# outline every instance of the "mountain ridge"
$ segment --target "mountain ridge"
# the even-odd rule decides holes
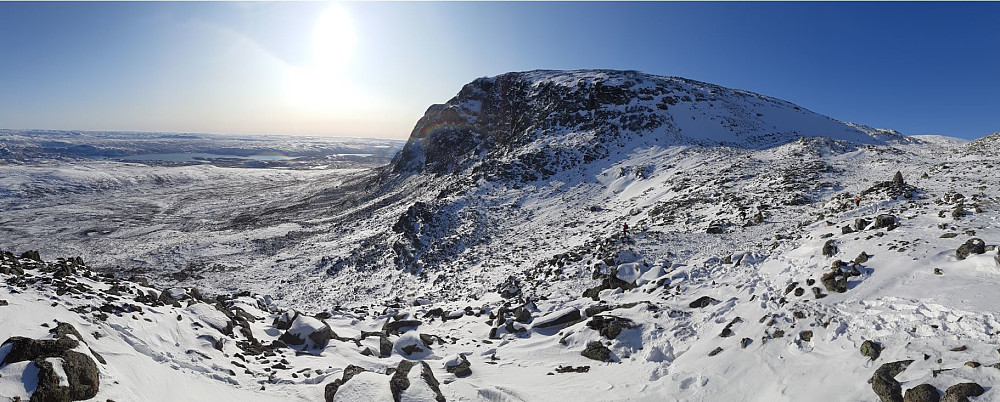
[[[477,165],[472,174],[480,176],[518,177],[523,180],[550,176],[555,172],[608,157],[612,149],[657,145],[722,146],[755,149],[774,147],[804,137],[826,137],[861,145],[879,145],[914,142],[898,132],[838,121],[776,98],[678,77],[663,77],[632,71],[602,70],[533,70],[480,78],[466,85],[448,102],[431,106],[415,126],[407,143],[390,164],[390,170],[397,174],[427,171],[435,174],[450,173]]]

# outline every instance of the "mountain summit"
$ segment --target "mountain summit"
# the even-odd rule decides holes
[[[405,147],[393,160],[391,170],[397,173],[423,172],[445,174],[473,167],[479,175],[538,179],[577,165],[605,158],[615,152],[643,146],[691,145],[765,149],[791,142],[803,137],[823,137],[858,145],[882,145],[910,140],[897,132],[842,122],[810,111],[789,102],[741,90],[737,90],[683,78],[656,76],[635,71],[589,70],[563,71],[538,70],[512,73],[478,79],[464,86],[448,103],[432,105],[416,125]]]

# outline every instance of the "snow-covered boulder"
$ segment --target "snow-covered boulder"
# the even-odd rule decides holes
[[[421,368],[419,372],[412,369],[419,363],[403,359],[399,364],[390,380],[390,389],[393,399],[397,401],[432,401],[444,402],[445,398],[440,389],[440,384],[434,376],[430,366],[425,362],[419,362]]]
[[[336,338],[336,335],[330,326],[323,321],[315,318],[302,315],[299,315],[292,323],[288,330],[278,339],[291,346],[303,346],[308,349],[322,349],[326,347],[330,339]]]
[[[291,310],[286,310],[275,317],[272,323],[272,326],[280,330],[286,330],[290,328],[294,320],[299,316],[298,312]]]
[[[394,343],[393,348],[396,353],[409,359],[417,360],[425,358],[430,355],[430,350],[429,346],[425,344],[419,335],[415,332],[411,331],[403,334]]]
[[[629,263],[625,264],[622,264],[617,267],[616,273],[616,277],[621,280],[628,283],[635,283],[640,277],[644,273],[643,266],[638,263]]]
[[[444,366],[447,372],[454,374],[458,377],[466,377],[472,374],[471,368],[471,364],[463,354],[450,355],[445,361]]]
[[[201,321],[222,333],[229,335],[233,333],[233,326],[229,318],[222,312],[210,305],[202,303],[197,303],[187,307],[186,310]]]

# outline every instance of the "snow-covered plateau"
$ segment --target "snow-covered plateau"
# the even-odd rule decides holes
[[[630,71],[584,70],[510,73],[470,82],[449,102],[429,107],[405,144],[388,140],[0,130],[0,333],[0,396],[13,400],[216,401],[276,400],[379,401],[1000,401],[1000,255],[999,133],[973,141],[937,136],[916,136],[835,120],[782,100],[682,78],[660,77]]]

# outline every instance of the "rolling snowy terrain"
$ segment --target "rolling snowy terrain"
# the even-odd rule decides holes
[[[815,400],[902,401],[1000,400],[995,387],[1000,379],[1000,300],[995,290],[1000,283],[1000,189],[995,185],[1000,159],[997,134],[971,142],[938,136],[915,136],[838,121],[777,99],[694,81],[625,71],[587,70],[512,73],[473,81],[445,104],[431,106],[400,151],[380,167],[378,157],[399,144],[362,140],[335,146],[314,140],[226,144],[224,139],[187,140],[109,135],[42,141],[27,134],[4,132],[0,153],[0,248],[9,252],[0,261],[0,335],[14,339],[0,349],[0,396],[56,400],[437,400],[540,401],[581,400]],[[242,156],[139,164],[113,158],[178,152]],[[295,155],[309,159],[251,159],[261,154]]]

